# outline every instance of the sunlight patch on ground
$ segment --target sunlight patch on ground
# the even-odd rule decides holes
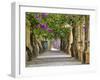
[[[51,47],[51,51],[60,51],[60,49],[52,48]]]
[[[64,53],[63,51],[57,50],[50,50],[52,51],[47,51],[37,57],[38,58],[51,58],[64,57],[71,57],[71,55],[69,54]]]

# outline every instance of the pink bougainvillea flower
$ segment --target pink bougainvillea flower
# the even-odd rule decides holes
[[[47,24],[40,24],[40,27],[45,30],[48,28]]]
[[[35,26],[37,27],[35,28],[40,28],[40,24],[39,24]]]
[[[39,14],[34,14],[34,17],[40,22],[42,20]]]
[[[86,27],[83,27],[83,31],[86,32],[87,31]]]
[[[35,18],[40,22],[42,19],[39,17]]]
[[[47,31],[49,32],[53,32],[53,30],[49,28],[48,29]]]
[[[45,18],[43,17],[47,17],[48,13],[42,13],[42,17]]]

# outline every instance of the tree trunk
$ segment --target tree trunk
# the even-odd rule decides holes
[[[63,48],[63,41],[61,37],[60,49],[62,52]]]
[[[71,48],[72,38],[72,28],[70,26],[70,30],[71,30],[68,34],[67,39],[67,49],[66,50],[67,54],[70,54],[71,56]],[[73,55],[72,54],[72,56],[73,56]]]
[[[33,31],[31,31],[30,36],[31,36],[30,39],[31,44],[32,48],[32,52],[33,58],[37,57],[39,54],[39,49],[38,42],[35,35]],[[32,28],[31,30],[33,30]]]
[[[80,25],[80,48],[79,55],[79,59],[82,63],[82,59],[84,58],[82,58],[83,54],[83,47],[84,49],[83,44],[84,41],[83,36],[84,36],[83,31],[83,25],[84,24]]]
[[[81,32],[80,31],[81,28],[80,25],[77,25],[77,32],[76,30],[77,34],[76,33],[77,37],[77,39],[76,43],[77,41],[76,45],[78,56],[77,56],[80,61],[81,49],[80,45],[81,46],[80,44],[82,43],[80,39]]]
[[[76,35],[75,31],[76,33],[75,26],[73,23],[72,33],[73,35],[73,43],[71,45],[71,55],[72,57],[76,56],[76,50],[75,52],[76,48],[76,40],[75,36],[76,38],[75,33]]]
[[[89,64],[89,54],[90,56],[89,47],[89,16],[85,16],[85,47],[83,55],[83,63],[85,63]]]
[[[28,58],[28,61],[32,60],[32,49],[33,49],[31,45],[31,40],[30,39],[31,35],[30,37],[31,33],[30,28],[29,26],[26,26],[26,58]]]

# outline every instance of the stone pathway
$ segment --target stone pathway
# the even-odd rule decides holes
[[[63,52],[58,50],[58,51],[53,50],[51,51],[47,51],[36,58],[50,58],[55,57],[53,58],[58,57],[71,57],[71,55],[67,54],[66,54]]]
[[[59,51],[47,51],[42,54],[35,59],[34,59],[31,61],[26,63],[26,67],[35,67],[39,66],[37,67],[42,66],[58,66],[61,65],[59,66],[68,65],[77,65],[82,63],[76,59],[72,57],[70,56],[72,55],[66,54],[64,52],[57,50]]]

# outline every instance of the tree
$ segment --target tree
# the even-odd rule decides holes
[[[85,46],[83,56],[83,63],[85,63],[89,64],[89,54],[90,56],[89,47],[89,16],[87,16],[89,15],[85,16],[85,24],[84,28],[85,36]]]

